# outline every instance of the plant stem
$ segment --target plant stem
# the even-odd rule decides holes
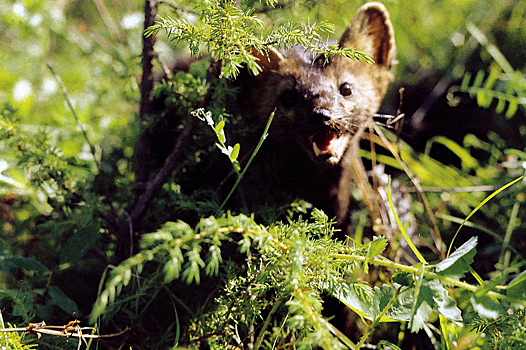
[[[264,141],[268,135],[267,133],[275,113],[275,111],[273,111],[270,116],[267,123],[259,142],[241,173],[238,177],[235,183],[225,199],[217,211],[216,216],[221,212],[239,184],[245,173],[246,172],[255,156],[261,147]]]
[[[277,310],[284,300],[282,299],[275,303],[266,319],[264,324],[263,325],[254,347],[254,350],[258,350],[263,340],[266,330],[267,329],[269,325],[273,315]]]
[[[401,290],[402,287],[399,287],[396,291],[396,292],[389,301],[387,305],[383,308],[382,312],[376,317],[371,325],[363,335],[359,342],[354,349],[358,350],[360,349],[374,329],[385,315],[390,308],[397,299],[400,294]]]
[[[331,257],[338,259],[355,261],[360,262],[366,262],[374,265],[387,267],[413,274],[422,274],[422,266],[418,267],[408,266],[396,263],[385,258],[372,258],[361,256],[356,256],[345,254],[331,254]],[[473,292],[478,290],[479,286],[475,286],[468,283],[464,282],[440,275],[431,271],[423,269],[423,276],[432,279],[437,279],[445,284],[464,289]],[[522,305],[526,307],[526,300],[518,300],[493,291],[488,291],[486,295],[513,303]]]
[[[505,273],[509,266],[510,254],[510,250],[506,249],[510,244],[512,233],[514,228],[515,222],[517,218],[520,206],[520,202],[516,201],[513,207],[508,224],[502,247],[499,259],[499,264],[503,266],[503,270]]]
[[[404,227],[399,217],[396,212],[395,208],[393,204],[391,192],[391,178],[389,175],[388,186],[388,199],[391,210],[394,216],[399,229],[408,244],[413,252],[418,258],[421,263],[426,263],[426,260],[418,250],[412,241]]]

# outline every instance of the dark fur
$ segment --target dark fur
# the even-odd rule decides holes
[[[311,57],[305,57],[303,47],[283,52],[270,50],[267,55],[257,54],[263,71],[255,77],[244,71],[235,83],[239,87],[240,93],[237,102],[237,111],[256,133],[243,142],[242,147],[257,142],[257,132],[261,132],[272,111],[276,111],[268,136],[245,181],[245,199],[256,204],[275,204],[295,197],[306,199],[332,216],[342,211],[338,198],[350,195],[350,184],[341,175],[350,173],[344,169],[349,162],[343,161],[347,153],[351,137],[357,127],[370,120],[379,107],[387,88],[393,77],[392,72],[395,54],[394,34],[387,10],[380,3],[368,3],[360,8],[338,42],[341,47],[352,47],[370,54],[376,62],[372,65],[337,56],[324,66],[322,57],[312,62]],[[316,155],[313,142],[323,148],[333,137],[339,141],[330,144],[335,146]],[[344,213],[339,219],[341,226],[349,215]]]

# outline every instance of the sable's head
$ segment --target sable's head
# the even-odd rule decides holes
[[[305,57],[303,48],[298,48],[282,53],[272,49],[266,54],[256,54],[263,72],[241,85],[245,113],[262,126],[272,111],[277,109],[269,136],[301,145],[310,157],[333,164],[338,163],[346,149],[353,131],[362,123],[372,119],[372,115],[376,112],[393,77],[392,73],[396,51],[393,28],[386,9],[381,3],[368,3],[360,8],[354,18],[344,32],[339,42],[340,47],[350,47],[370,54],[376,63],[357,62],[339,55],[324,65],[324,57],[320,57],[313,62],[310,57]]]

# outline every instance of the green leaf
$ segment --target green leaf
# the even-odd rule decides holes
[[[424,280],[420,285],[417,284],[418,289],[418,293],[414,299],[414,304],[410,320],[410,328],[412,332],[418,332],[424,325],[429,319],[432,314],[435,305],[434,296],[434,292]]]
[[[372,241],[360,247],[360,251],[365,252],[365,254],[366,258],[372,258],[377,256],[381,254],[385,249],[387,245],[387,239],[383,237],[375,237]],[[368,273],[368,265],[367,260],[365,260],[363,264],[364,273]]]
[[[225,142],[225,136],[223,132],[219,133],[218,132],[217,137],[218,139],[221,144],[224,144]]]
[[[60,259],[61,263],[68,263],[76,261],[82,258],[93,245],[100,235],[100,226],[95,222],[89,222],[86,224],[78,228],[65,243],[60,253]]]
[[[499,99],[496,107],[495,108],[496,113],[501,114],[504,110],[506,106],[506,103],[504,99]]]
[[[513,99],[509,101],[509,105],[505,115],[508,118],[510,118],[514,116],[518,109],[518,102],[514,99]]]
[[[452,152],[460,159],[462,163],[462,167],[465,169],[473,169],[479,166],[477,159],[472,156],[466,149],[454,141],[442,136],[437,136],[432,138],[430,142],[437,143],[441,144],[446,147]]]
[[[497,319],[501,315],[505,314],[505,312],[501,305],[494,300],[490,297],[486,295],[481,296],[477,297],[478,296],[473,295],[470,299],[474,309],[481,317],[493,319]]]
[[[50,272],[48,268],[37,260],[33,258],[24,257],[18,256],[13,257],[7,257],[1,260],[0,261],[0,265],[3,273],[8,274],[6,275],[14,276],[15,270],[20,268],[24,269],[28,271],[34,271],[42,273]]]
[[[238,174],[240,173],[241,169],[240,163],[236,160],[235,159],[232,163],[234,171]]]
[[[215,129],[214,127],[216,133],[219,134],[222,132],[225,125],[225,121],[223,120],[221,120],[215,127]]]
[[[485,74],[485,72],[481,70],[479,70],[476,75],[472,86],[476,88],[482,87],[481,86],[484,80]]]
[[[506,294],[510,297],[515,299],[522,300],[526,299],[526,270],[522,272],[517,276],[508,284],[508,288]]]
[[[373,241],[369,243],[368,254],[369,257],[374,257],[380,255],[386,248],[388,242],[386,238],[384,237],[374,237]]]
[[[461,90],[465,91],[468,90],[469,86],[469,83],[471,79],[471,74],[470,72],[466,72],[466,74],[464,76],[460,86]]]
[[[71,316],[73,313],[79,313],[79,310],[77,304],[62,291],[59,287],[55,286],[51,286],[48,288],[48,292],[51,299],[51,304],[57,306]]]
[[[394,286],[384,285],[372,288],[366,285],[360,284],[342,284],[340,289],[337,293],[332,295],[335,297],[362,317],[367,319],[374,320],[382,311],[386,307],[388,303],[395,294],[396,290]],[[397,299],[386,313],[380,320],[380,322],[405,321],[410,320],[414,289],[409,289],[400,294]]]
[[[477,91],[477,103],[480,107],[484,108],[488,108],[491,103],[492,99],[492,95],[488,94],[486,90],[481,89]]]
[[[230,156],[231,161],[236,161],[239,155],[240,149],[240,144],[238,143],[236,143],[233,148],[231,153]]]
[[[412,287],[414,286],[414,280],[412,274],[411,274],[407,272],[398,272],[392,277],[392,281],[403,286]]]
[[[374,312],[372,311],[373,305],[372,301],[374,297],[374,292],[372,288],[366,285],[353,283],[352,284],[342,283],[339,290],[332,295],[340,300],[344,304],[355,312],[362,317],[370,319],[373,319],[372,315]]]
[[[461,312],[456,303],[450,296],[446,289],[441,285],[440,281],[436,280],[430,280],[427,284],[434,293],[433,298],[438,308],[438,312],[445,318],[458,324],[463,321],[462,320]]]
[[[443,261],[436,265],[436,271],[438,274],[458,281],[464,277],[466,272],[470,271],[470,266],[473,262],[476,252],[475,248],[477,241],[477,237],[473,237],[469,240],[447,258]]]

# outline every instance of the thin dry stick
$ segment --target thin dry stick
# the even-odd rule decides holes
[[[108,9],[102,0],[93,0],[106,27],[109,33],[113,40],[122,41],[122,37],[118,22],[114,21]]]
[[[153,196],[162,186],[167,180],[179,162],[184,153],[185,146],[189,141],[194,132],[199,120],[196,118],[191,118],[187,124],[184,130],[179,137],[171,153],[167,158],[163,166],[157,175],[148,187],[143,195],[139,198],[130,215],[131,222],[134,223],[140,216]],[[211,62],[211,70],[214,72],[210,82],[210,86],[206,94],[200,104],[200,107],[206,107],[209,103],[212,97],[214,80],[219,77],[221,62]]]
[[[109,338],[118,336],[123,334],[129,330],[128,328],[116,333],[103,335],[89,334],[83,334],[82,331],[87,330],[94,331],[95,327],[79,327],[77,319],[64,326],[47,326],[45,322],[43,321],[39,323],[31,323],[26,327],[5,328],[0,330],[0,332],[23,332],[26,334],[32,334],[37,336],[37,339],[40,339],[42,334],[50,335],[52,336],[69,338],[70,337],[79,338],[78,350],[80,349],[82,341],[88,346],[86,339],[90,338],[95,339]]]
[[[354,135],[342,161],[342,167],[343,169],[340,181],[339,187],[344,189],[348,187],[347,183],[351,178],[361,192],[363,197],[363,201],[367,208],[372,221],[374,232],[380,232],[382,224],[379,205],[374,191],[368,180],[366,171],[358,152],[360,139],[365,130],[370,125],[367,123],[362,123]],[[339,191],[339,196],[338,201],[340,206],[338,209],[338,220],[343,220],[343,215],[347,215],[350,199],[350,195],[349,191]]]
[[[67,91],[65,85],[60,77],[48,63],[47,66],[61,87],[67,105],[83,135],[84,138],[89,147],[98,171],[102,181],[103,187],[106,193],[110,208],[113,218],[113,223],[118,227],[120,224],[115,208],[111,199],[109,187],[103,175],[102,167],[96,156],[96,152],[95,148],[89,139],[86,130],[84,126],[81,122],[72,104]]]
[[[90,151],[93,156],[96,165],[100,174],[102,168],[100,164],[97,159],[96,154],[95,148],[90,141],[88,137],[84,126],[81,122],[72,104],[64,84],[60,77],[48,63],[47,66],[59,84],[61,88],[67,104],[79,127],[83,135],[83,136],[90,148]]]

